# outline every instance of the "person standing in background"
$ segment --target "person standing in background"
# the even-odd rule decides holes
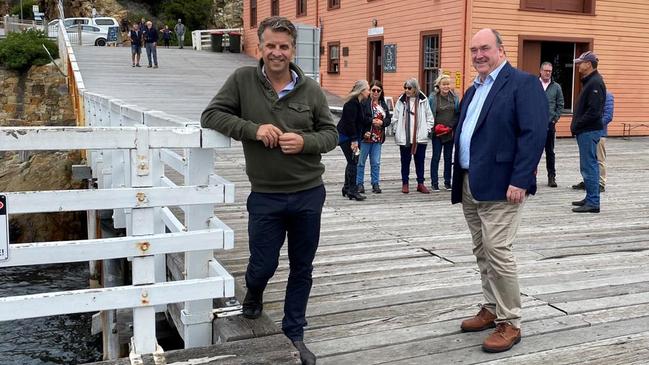
[[[459,98],[451,89],[451,81],[449,75],[441,74],[435,82],[434,90],[428,97],[431,109],[434,119],[434,126],[431,136],[433,148],[433,156],[430,163],[431,183],[432,190],[439,190],[438,173],[440,159],[443,151],[444,157],[444,186],[446,190],[451,189],[452,163],[453,139],[453,130],[457,123],[459,115]]]
[[[132,67],[140,67],[141,50],[142,46],[143,36],[142,30],[140,30],[138,24],[133,24],[132,30],[130,31],[129,36],[131,43],[132,63]]]
[[[381,153],[382,145],[385,140],[385,130],[391,123],[391,115],[384,97],[383,85],[379,80],[375,80],[370,83],[370,97],[363,102],[364,112],[372,117],[363,119],[364,123],[361,133],[362,137],[360,145],[360,154],[358,163],[357,176],[356,181],[358,186],[358,190],[361,194],[365,192],[364,185],[365,163],[369,154],[370,159],[372,193],[381,193],[382,191],[379,184],[380,180],[380,171]]]
[[[606,86],[603,79],[597,70],[599,61],[595,53],[588,51],[573,60],[581,76],[582,88],[575,105],[571,127],[571,132],[576,137],[579,150],[580,171],[582,176],[587,196],[581,200],[571,202],[576,207],[571,210],[577,213],[600,213],[599,165],[597,159],[597,147],[603,130],[602,119],[606,96]]]
[[[185,29],[185,25],[183,24],[181,19],[178,19],[174,29],[174,31],[176,35],[178,41],[179,49],[183,49],[184,45]]]
[[[418,82],[415,78],[410,78],[403,83],[404,93],[398,98],[394,112],[394,121],[393,126],[395,143],[399,146],[401,161],[402,193],[409,194],[409,181],[410,165],[414,155],[417,184],[416,191],[429,195],[430,191],[424,184],[424,164],[428,138],[429,134],[433,128],[434,120],[428,99],[420,89]]]
[[[552,80],[553,65],[549,62],[542,62],[540,69],[540,75],[539,79],[548,99],[549,111],[549,123],[547,137],[545,145],[546,166],[548,177],[548,187],[557,188],[556,178],[555,155],[554,151],[556,136],[556,124],[560,118],[564,105],[564,100],[561,87],[556,81]]]
[[[162,30],[161,30],[163,42],[165,48],[169,48],[171,37],[171,32],[168,26],[166,24]]]
[[[144,40],[147,54],[148,62],[148,68],[155,67],[153,68],[158,68],[157,49],[158,36],[158,32],[153,26],[152,21],[146,21],[146,29],[144,32]]]
[[[337,129],[339,134],[339,145],[344,154],[347,164],[345,170],[345,177],[342,191],[342,195],[347,197],[351,200],[361,201],[367,198],[358,191],[357,178],[357,168],[360,152],[359,142],[364,124],[371,120],[370,115],[365,112],[362,102],[369,97],[369,83],[365,80],[357,80],[352,89],[345,99],[343,107],[342,115],[337,125]]]

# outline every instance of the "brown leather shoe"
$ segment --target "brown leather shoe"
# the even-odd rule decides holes
[[[429,189],[422,183],[420,183],[419,185],[418,183],[416,190],[421,193],[428,194],[430,193]]]
[[[521,341],[521,330],[515,327],[511,324],[507,322],[497,323],[496,330],[489,335],[484,341],[482,347],[485,352],[493,353],[506,351],[510,349]]]
[[[477,314],[477,315],[469,319],[465,320],[461,323],[461,330],[464,332],[475,332],[484,330],[490,328],[496,327],[495,320],[498,317],[492,313],[483,306],[480,311]]]
[[[409,185],[407,184],[403,184],[402,187],[402,193],[407,194],[409,193]]]

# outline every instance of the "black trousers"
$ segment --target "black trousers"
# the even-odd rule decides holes
[[[548,129],[545,147],[546,163],[548,177],[554,178],[556,177],[555,162],[555,151],[554,153],[556,129],[555,123],[551,123]]]
[[[284,317],[282,321],[282,329],[286,336],[294,341],[303,339],[304,327],[307,323],[305,317],[306,308],[312,284],[312,265],[319,242],[321,217],[322,209],[326,195],[324,185],[294,193],[262,193],[252,192],[247,199],[247,209],[249,214],[248,231],[250,256],[245,278],[247,287],[252,290],[263,291],[269,280],[274,274],[278,265],[280,250],[288,237],[288,255],[290,269],[284,303]]]
[[[342,150],[346,159],[347,163],[345,170],[345,176],[343,188],[346,191],[353,193],[357,191],[356,179],[357,177],[357,168],[358,160],[353,151],[351,147],[351,140],[349,140],[344,142],[340,143],[341,150]]]

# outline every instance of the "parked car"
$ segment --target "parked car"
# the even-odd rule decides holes
[[[73,25],[77,25],[77,24],[94,26],[102,30],[105,34],[104,38],[107,38],[108,31],[110,27],[119,27],[119,23],[115,18],[111,17],[97,17],[93,18],[81,17],[76,17],[72,18],[65,18],[63,22],[66,28],[66,29]],[[58,36],[58,19],[48,22],[48,36],[54,38]]]
[[[103,30],[98,27],[89,25],[81,25],[72,25],[66,28],[70,41],[74,45],[79,44],[79,27],[81,27],[81,44],[86,45],[105,46],[107,41],[107,34]]]

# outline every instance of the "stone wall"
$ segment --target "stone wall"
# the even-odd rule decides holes
[[[44,66],[34,67],[24,74],[0,69],[0,126],[74,126],[76,123],[71,100],[68,92],[65,78],[60,74],[54,64]],[[78,151],[61,151],[59,152],[40,152],[24,153],[0,152],[0,192],[51,190],[63,190],[81,188],[79,184],[71,180],[71,166],[82,162]],[[11,243],[80,239],[85,237],[85,211],[72,213],[59,213],[16,215],[11,216]]]
[[[33,67],[25,74],[0,68],[0,122],[0,126],[41,126],[45,125],[56,126],[75,125],[75,117],[65,78],[58,71],[54,63],[45,66]]]

